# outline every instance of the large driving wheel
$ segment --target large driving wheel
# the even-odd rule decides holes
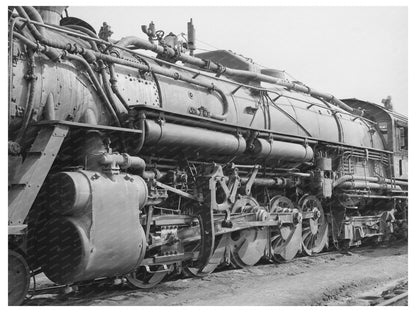
[[[29,288],[30,280],[30,271],[27,263],[23,256],[13,250],[9,250],[8,253],[8,303],[10,306],[19,305],[23,302],[26,297]]]
[[[231,252],[230,256],[232,264],[236,267],[241,268],[254,265],[264,256],[267,243],[267,235],[268,237],[267,229],[251,228],[231,233]]]
[[[294,210],[294,205],[290,199],[284,196],[277,195],[270,200],[270,213],[283,213],[287,211],[291,213],[295,213],[294,216],[293,223],[283,224],[278,227],[270,227],[271,255],[273,260],[277,262],[292,260],[302,248],[302,224],[299,220],[299,216],[297,210]]]
[[[303,216],[302,243],[303,252],[307,255],[315,254],[321,252],[328,244],[328,224],[326,220],[322,206],[320,202],[317,197],[311,195],[307,195],[300,199],[299,205],[301,209]]]
[[[203,277],[211,273],[223,262],[226,249],[229,243],[230,236],[229,234],[225,234],[220,237],[216,237],[216,243],[215,250],[209,260],[208,264],[201,267],[195,266],[191,264],[186,265],[184,268],[187,272],[194,276],[199,277]],[[193,251],[198,250],[200,245],[198,244]]]
[[[231,244],[230,245],[231,250],[230,257],[231,263],[236,267],[241,268],[254,265],[264,256],[267,240],[268,233],[266,228],[249,228],[240,231],[232,232],[230,239]],[[232,208],[232,213],[249,213],[253,212],[255,208],[259,207],[259,205],[255,198],[248,196],[241,196],[235,203]]]

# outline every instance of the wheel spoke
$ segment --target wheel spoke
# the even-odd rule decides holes
[[[315,247],[317,239],[317,234],[314,234],[314,236],[313,234],[309,243],[310,249],[313,249]]]
[[[263,229],[262,230],[256,229],[248,229],[240,231],[240,235],[237,240],[232,240],[231,260],[234,266],[241,268],[248,266],[252,266],[258,262],[264,254],[266,248],[267,240],[267,230]]]
[[[279,240],[277,239],[281,238],[281,236],[279,233],[278,235],[272,236],[270,240],[273,242]]]
[[[309,195],[305,195],[301,200],[299,204],[301,208],[302,212],[313,212],[314,216],[312,219],[306,219],[304,223],[303,222],[304,228],[302,231],[302,237],[303,241],[302,244],[304,253],[308,255],[321,252],[326,245],[328,238],[327,229],[327,225],[323,209],[319,200],[315,196]],[[315,212],[320,214],[319,218],[315,219],[316,217]]]
[[[305,241],[308,237],[312,235],[312,232],[310,231],[305,232],[302,236],[303,240]]]
[[[311,241],[313,245],[313,242],[314,234],[310,233],[309,234],[305,240],[305,245],[309,248],[307,249],[311,249],[310,247],[311,245]]]
[[[162,281],[165,276],[167,275],[168,271],[162,266],[157,266],[155,271],[148,272],[146,267],[142,266],[138,268],[137,267],[136,271],[131,273],[132,274],[127,275],[127,279],[129,283],[132,288],[143,289],[151,288],[155,286]]]
[[[222,263],[223,263],[225,250],[226,246],[229,244],[230,238],[230,234],[225,234],[220,237],[218,243],[215,248],[215,250],[211,256],[207,265],[203,266],[199,266],[194,262],[184,266],[184,270],[194,276],[201,277],[205,276],[211,273]]]

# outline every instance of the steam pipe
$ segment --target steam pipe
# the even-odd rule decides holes
[[[324,96],[321,98],[332,102],[342,108],[347,110],[349,113],[357,115],[358,112],[347,105],[333,96],[325,93],[323,93],[310,89],[309,87],[303,86],[278,79],[276,79],[276,84],[287,87],[285,88],[296,90],[300,92],[305,92],[314,96],[318,97],[322,94]],[[65,31],[59,28],[52,26],[43,24],[42,26],[59,31]],[[128,49],[117,44],[114,46],[111,42],[111,46],[132,52]],[[238,85],[241,85],[258,90],[262,89],[251,86],[238,83]],[[110,44],[100,39],[94,39],[106,45]],[[206,63],[202,68],[207,69],[206,65],[209,63],[207,60]],[[298,87],[301,89],[293,89],[293,85]],[[231,74],[231,69],[228,68],[228,73]],[[216,77],[211,77],[215,79],[221,80],[220,78]],[[220,68],[225,68],[216,64],[215,65]],[[270,78],[270,76],[262,75],[266,78]],[[89,39],[84,37],[83,38],[81,34],[81,38],[88,40]],[[245,71],[240,71],[244,74],[248,73]],[[195,73],[204,75],[203,73],[195,72]],[[171,64],[171,66],[178,67],[174,64]],[[181,57],[188,57],[185,55],[181,55]],[[361,111],[358,115],[362,117]],[[213,66],[212,61],[209,65]],[[125,65],[128,66],[133,67],[135,66],[129,65]],[[314,93],[308,93],[312,90]],[[145,42],[143,39],[137,38]],[[137,55],[142,55],[136,52]],[[61,49],[65,49],[63,46]],[[239,70],[233,70],[235,72]],[[192,72],[194,71],[187,69]],[[271,91],[266,89],[265,89],[267,91]],[[65,33],[71,34],[67,32]],[[158,60],[162,62],[162,60]]]
[[[180,75],[180,73],[160,66],[147,65],[134,62],[127,60],[117,58],[110,55],[105,54],[98,52],[93,52],[96,58],[102,59],[110,63],[114,63],[135,68],[148,72],[149,71],[171,78],[175,80],[180,80],[192,84],[198,85],[213,91],[217,92],[220,96],[222,100],[223,106],[223,114],[220,115],[216,114],[211,114],[210,117],[214,119],[220,120],[224,120],[227,118],[229,111],[229,103],[227,98],[223,91],[212,84],[199,81],[194,81],[196,80],[191,78],[185,77]],[[150,46],[152,44],[149,42]]]
[[[82,32],[94,38],[98,38],[95,33],[88,29],[84,27],[77,25],[65,25],[67,26],[62,26],[60,27],[66,28],[77,31]],[[89,44],[90,43],[93,50],[98,51],[97,45],[95,41],[93,40],[89,40]]]
[[[349,182],[344,182],[338,186],[345,188],[352,189],[356,189],[356,188],[360,189],[364,188],[377,189],[398,190],[401,190],[401,186],[395,185],[381,184],[372,182],[360,181],[355,182],[347,181]]]
[[[105,93],[116,115],[118,120],[121,121],[122,119],[121,113],[113,99],[111,91],[109,86],[105,69],[102,59],[97,62],[101,69],[100,70],[102,78],[102,81]],[[80,31],[85,33],[90,36],[94,38],[98,38],[96,34],[90,30],[84,27],[76,25],[69,25],[68,28]],[[91,48],[92,46],[93,50],[98,52],[98,49],[96,44],[94,40],[90,40]]]
[[[23,35],[19,33],[16,32],[12,35],[22,41],[25,45],[29,47],[33,50],[34,50],[47,54],[51,49],[50,47],[46,46],[42,46],[38,45],[34,42]]]
[[[44,36],[45,31],[43,27],[39,27],[39,29],[29,21],[33,20],[43,24],[43,21],[40,15],[33,7],[27,6],[25,7],[17,6],[16,9],[19,15],[27,19],[27,25],[32,34],[35,38],[37,40],[46,45],[48,41]],[[53,49],[48,49],[44,52],[52,61],[56,62],[60,58],[60,54],[57,50]]]
[[[84,65],[93,84],[99,96],[103,101],[108,110],[118,126],[120,126],[119,118],[108,99],[95,75],[94,74],[89,64],[85,59],[75,55],[64,52],[63,58],[67,58],[68,59],[77,61]],[[33,49],[37,49],[38,45],[29,39],[18,33],[15,33],[14,36],[21,40],[29,47]]]
[[[21,128],[18,135],[17,134],[16,142],[21,144],[22,137],[23,138],[27,128],[33,111],[34,104],[35,82],[37,78],[34,74],[35,62],[34,57],[34,53],[32,50],[28,50],[29,52],[29,69],[26,75],[26,79],[28,80],[28,101],[26,107],[25,113],[23,119]]]
[[[335,181],[334,180],[333,186],[334,188],[340,185],[345,183],[345,182],[353,180],[354,181],[362,181],[375,182],[379,183],[381,182],[385,182],[389,184],[393,184],[405,186],[408,186],[408,182],[402,181],[394,181],[390,179],[380,179],[376,177],[369,177],[354,175],[345,175],[340,178]]]
[[[139,123],[139,127],[138,127],[142,132],[140,135],[138,144],[135,149],[134,148],[133,154],[137,154],[140,152],[144,145],[146,132],[146,116],[143,112],[139,112],[139,117],[138,119]]]
[[[120,92],[117,83],[117,81],[114,70],[114,65],[113,63],[109,63],[108,65],[110,76],[110,80],[111,88],[114,93],[122,104],[126,109],[128,112],[130,108],[129,106]]]
[[[9,91],[8,95],[9,111],[10,109],[11,99],[13,87],[13,67],[12,62],[13,64],[14,46],[13,40],[14,36],[14,28],[17,20],[15,18],[10,21],[10,17],[9,19],[9,24],[10,22],[9,31],[9,51],[8,68],[9,72],[8,87],[8,91]],[[10,125],[11,121],[11,117],[9,113],[8,115],[8,124]],[[9,7],[9,13],[11,9],[11,13],[15,7]]]
[[[272,187],[275,186],[283,186],[286,184],[286,180],[282,178],[255,178],[253,182],[253,185],[262,186]],[[241,184],[246,184],[249,180],[249,178],[245,177],[241,178]]]
[[[23,16],[27,21],[27,25],[32,34],[36,40],[43,44],[51,47],[60,49],[68,51],[74,53],[79,53],[83,55],[89,62],[95,61],[92,51],[75,45],[67,44],[58,42],[47,38],[43,35],[44,31],[43,26],[44,24],[38,12],[32,7],[25,7],[36,19],[40,19],[41,21],[34,20],[39,24],[41,31],[40,31],[32,24],[30,19],[28,15],[23,7],[16,7],[16,9],[19,13],[19,15]],[[59,60],[60,56],[59,52],[54,49],[46,49],[43,51],[51,60],[55,61]],[[36,49],[38,46],[36,43]]]
[[[108,67],[110,75],[110,79],[109,79],[113,93],[114,93],[125,108],[128,112],[129,106],[121,94],[118,88],[117,81],[115,77],[114,66],[114,64],[110,63],[109,62]],[[80,31],[94,38],[99,39],[97,35],[92,31],[91,30],[81,26],[77,25],[68,25],[65,27],[72,29]],[[95,40],[90,40],[90,42],[92,46],[95,51],[99,51],[98,50]],[[110,92],[108,90],[108,95],[110,99],[111,97]]]
[[[124,154],[111,154],[105,153],[98,156],[98,162],[103,165],[108,165],[117,164],[123,169],[131,168],[140,169],[144,170],[146,166],[145,162],[142,158],[135,156],[131,156],[127,154],[123,153]]]
[[[117,80],[115,78],[113,64],[110,63],[108,66],[110,74],[110,79],[109,79],[111,86],[111,90],[107,80],[107,76],[104,65],[103,61],[99,59],[99,65],[101,68],[101,73],[104,89],[109,100],[119,120],[123,120],[122,119],[121,113],[114,101],[111,91],[112,90],[116,95],[128,113],[129,107],[119,92],[118,88],[116,84]],[[82,31],[94,38],[98,38],[96,34],[90,30],[84,27],[76,25],[71,25],[67,27],[74,29]],[[95,41],[91,40],[90,42],[92,47],[93,47],[94,51],[98,52],[99,51],[95,42]]]
[[[358,112],[347,105],[330,94],[319,92],[308,87],[273,78],[271,76],[249,72],[242,70],[238,70],[227,68],[211,62],[183,54],[182,54],[177,58],[184,62],[216,72],[226,69],[223,73],[227,72],[231,76],[236,75],[234,76],[244,77],[252,79],[262,79],[261,81],[277,84],[293,90],[309,94],[316,97],[321,97],[326,100],[331,102],[349,112],[357,115]],[[163,48],[147,41],[136,37],[126,37],[117,42],[115,47],[119,46],[122,50],[127,48],[121,45],[127,45],[133,43],[140,45],[140,49],[150,50],[157,53],[164,53],[173,57],[176,53],[174,49],[167,47]],[[132,63],[123,65],[134,67]],[[224,116],[220,116],[221,120],[225,119]],[[61,45],[60,49],[67,49]],[[47,27],[54,29],[51,25]],[[144,68],[139,68],[142,70],[147,70]],[[216,115],[212,117],[218,119]],[[108,42],[102,42],[104,43],[108,45]],[[119,62],[113,61],[115,63]],[[196,82],[189,82],[192,83]]]
[[[87,28],[79,25],[74,25],[70,24],[70,25],[61,26],[61,27],[68,28],[72,29],[77,30],[86,34],[96,39],[99,39],[97,35],[94,32]]]
[[[143,49],[152,51],[159,54],[163,54],[169,57],[176,58],[181,61],[214,72],[228,75],[229,76],[254,80],[280,85],[293,90],[319,97],[333,103],[343,109],[351,113],[355,113],[355,110],[332,95],[315,90],[309,87],[286,81],[282,79],[259,73],[229,68],[213,62],[184,54],[178,54],[176,50],[170,47],[163,47],[140,38],[132,36],[124,37],[115,44],[125,48],[132,46],[137,49]]]
[[[236,82],[237,81],[223,79],[217,76],[213,77],[208,75],[204,72],[197,71],[190,68],[183,68],[173,63],[169,63],[169,62],[146,55],[137,52],[124,47],[119,46],[100,39],[93,38],[92,40],[96,42],[106,45],[109,47],[115,47],[124,51],[137,55],[141,57],[146,57],[157,61],[158,62],[166,64],[172,67],[178,68],[179,67],[198,76],[200,75],[206,77],[214,79],[220,81],[234,84],[255,90],[261,91],[265,91],[274,93],[279,94],[276,91],[268,89],[245,84]],[[70,35],[86,40],[91,40],[88,36],[83,34],[79,34],[70,30],[65,29],[50,25],[43,24],[38,26],[40,26]],[[18,18],[26,22],[26,19],[20,17]],[[315,105],[319,107],[327,108],[326,106]],[[365,120],[371,123],[373,122],[367,119]],[[32,23],[40,24],[36,22]]]
[[[72,60],[80,62],[86,69],[96,89],[99,96],[103,101],[110,113],[113,118],[114,119],[117,126],[121,126],[120,121],[117,114],[114,109],[102,88],[99,82],[93,72],[89,64],[84,58],[74,55],[67,53],[65,53],[63,57]]]
[[[220,95],[223,102],[224,110],[223,115],[212,114],[211,118],[222,120],[226,119],[229,109],[229,104],[227,98],[222,90],[218,88],[213,84],[197,81],[191,78],[181,76],[180,73],[169,69],[158,66],[148,65],[138,63],[127,60],[117,58],[112,56],[97,52],[94,53],[96,58],[102,59],[108,62],[114,63],[135,68],[148,72],[149,71],[171,78],[175,80],[180,80],[192,84],[201,86],[210,90],[216,91]]]
[[[281,173],[281,175],[286,176],[293,176],[309,178],[313,176],[312,175],[311,173],[293,172],[288,172],[284,173]]]
[[[121,126],[120,121],[117,114],[112,105],[109,101],[100,84],[93,72],[89,64],[85,59],[75,55],[65,52],[63,57],[68,59],[77,61],[83,64],[87,71],[89,76],[92,81],[95,88],[99,96],[103,101],[105,105],[109,111],[115,122],[117,126]],[[37,49],[38,45],[29,39],[20,34],[16,33],[14,35],[25,43],[25,44],[33,49]],[[57,48],[60,48],[66,51],[71,48],[65,44],[55,43],[53,46]],[[94,54],[89,54],[91,55],[95,58]],[[97,53],[99,52],[94,52]]]
[[[110,104],[114,111],[116,115],[118,120],[118,124],[119,124],[123,121],[123,117],[115,102],[108,82],[105,67],[102,60],[98,60],[98,64],[101,68],[102,83],[103,83],[105,93],[108,99]],[[120,136],[120,140],[122,149],[125,150],[126,146],[125,141],[123,136]]]
[[[19,9],[22,8],[23,8],[24,11],[30,19],[40,23],[43,24],[44,24],[44,20],[42,18],[40,14],[34,7],[30,6],[28,6],[18,7],[20,6],[16,7],[20,15]],[[44,36],[44,30],[41,26],[39,29],[34,26],[32,27],[35,27],[37,31],[42,35],[40,36]]]
[[[74,46],[70,44],[61,43],[53,40],[47,40],[43,38],[42,44],[43,43],[52,47],[61,49],[73,53],[80,53],[90,62],[94,61],[94,59],[98,58],[110,63],[114,63],[139,69],[147,72],[149,71],[169,77],[175,80],[180,80],[192,84],[198,85],[218,93],[222,99],[223,107],[223,112],[221,115],[215,114],[210,115],[211,118],[219,120],[224,120],[227,118],[229,111],[229,103],[226,96],[222,90],[218,88],[212,83],[208,83],[197,81],[194,79],[181,76],[179,72],[173,71],[169,69],[158,66],[147,65],[134,62],[127,60],[121,59],[96,51],[89,50],[82,47]],[[31,47],[38,48],[37,44],[33,42],[30,45],[29,40],[25,40]]]
[[[115,102],[110,88],[109,83],[107,79],[107,74],[105,70],[105,67],[102,60],[98,60],[98,65],[100,66],[100,70],[102,78],[102,81],[105,93],[110,103],[116,114],[119,121],[123,120],[122,119],[121,113],[118,108]]]

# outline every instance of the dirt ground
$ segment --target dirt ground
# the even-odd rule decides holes
[[[400,243],[387,246],[369,247],[363,247],[352,250],[352,255],[345,255],[337,253],[327,253],[314,257],[307,257],[297,258],[292,262],[280,264],[263,264],[244,269],[219,271],[201,279],[193,278],[185,278],[166,281],[152,289],[133,291],[121,286],[99,286],[70,295],[37,295],[25,304],[30,305],[156,305],[160,306],[169,305],[279,305],[283,306],[304,305],[369,305],[387,289],[394,287],[399,284],[407,283],[408,271],[408,263],[407,244]],[[400,303],[407,304],[407,300]]]

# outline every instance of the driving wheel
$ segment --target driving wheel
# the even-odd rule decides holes
[[[273,260],[277,262],[292,260],[302,248],[302,223],[299,219],[300,216],[297,210],[294,209],[294,205],[290,199],[284,196],[277,195],[270,200],[270,213],[279,213],[289,212],[293,217],[292,223],[284,223],[280,226],[270,228],[271,255]]]
[[[299,205],[301,209],[303,216],[302,243],[302,248],[304,253],[309,256],[320,252],[328,245],[328,224],[326,220],[322,206],[319,200],[315,196],[309,195],[305,195],[300,201]]]

